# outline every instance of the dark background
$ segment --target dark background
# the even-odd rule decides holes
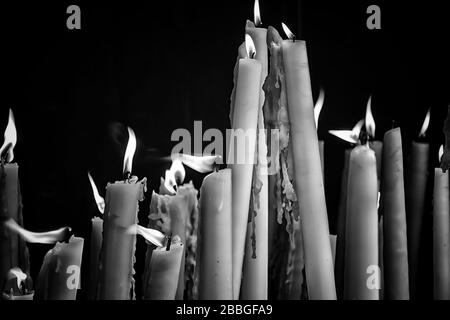
[[[146,201],[141,204],[139,219],[144,226],[147,220],[149,196],[170,163],[162,161],[176,143],[170,141],[171,132],[178,127],[192,130],[194,120],[203,120],[203,128],[229,129],[229,99],[232,88],[232,74],[239,44],[243,41],[245,21],[253,18],[253,0],[243,1],[160,1],[107,3],[79,1],[1,3],[2,53],[0,76],[5,90],[1,95],[0,132],[6,126],[9,107],[15,112],[18,135],[15,160],[19,163],[26,229],[41,231],[69,225],[88,242],[91,217],[97,214],[86,172],[90,170],[103,196],[106,183],[121,179],[122,162],[127,136],[123,125],[131,125],[139,139],[133,174],[148,177],[150,186]],[[442,127],[447,111],[450,83],[449,19],[442,3],[385,1],[288,1],[260,0],[263,26],[273,25],[281,32],[280,22],[284,22],[301,38],[307,41],[313,92],[316,100],[321,86],[325,91],[325,102],[319,123],[319,137],[325,141],[325,172],[327,201],[331,233],[335,230],[344,149],[349,145],[326,133],[331,129],[350,129],[364,114],[368,96],[372,95],[372,108],[377,126],[376,139],[382,140],[384,132],[392,127],[392,120],[402,129],[404,153],[407,154],[411,140],[417,137],[427,109],[431,107],[431,125],[426,140],[431,143],[431,167],[437,166],[437,149],[444,141]],[[375,3],[381,7],[381,30],[367,30],[366,7]],[[71,3],[81,6],[81,30],[68,30],[66,9]],[[33,278],[37,276],[43,256],[50,246],[30,245]],[[431,246],[426,246],[424,256],[428,262],[422,293],[424,297],[432,297]],[[188,176],[199,188],[203,176],[188,170]],[[431,225],[427,214],[427,239],[429,245]],[[141,272],[143,260],[138,255],[136,269]],[[145,245],[139,238],[138,249],[142,256]],[[426,210],[431,208],[431,197]]]

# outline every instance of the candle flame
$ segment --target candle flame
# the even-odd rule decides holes
[[[316,125],[316,129],[318,129],[318,122],[321,111],[323,106],[324,100],[324,90],[322,89],[321,88],[318,99],[314,107],[314,116]]]
[[[249,34],[245,34],[245,42],[247,57],[251,59],[253,59],[256,54],[256,49],[253,41],[251,36]]]
[[[284,31],[287,37],[291,40],[295,39],[295,36],[287,26],[283,23],[281,23],[283,31]]]
[[[202,156],[197,156],[175,153],[177,154],[172,154],[172,159],[178,159],[185,165],[196,171],[201,173],[205,173],[213,171],[216,166],[222,162],[222,158],[220,155]]]
[[[0,149],[0,157],[6,150],[7,154],[6,162],[9,163],[14,159],[14,155],[13,151],[15,144],[16,146],[17,138],[17,134],[15,124],[13,111],[9,108],[9,114],[8,123],[4,133],[4,142],[1,148]]]
[[[132,169],[133,158],[136,150],[136,137],[134,131],[129,127],[127,127],[128,131],[129,137],[125,153],[123,167],[123,174],[130,173],[131,175]]]
[[[105,209],[105,202],[104,198],[99,195],[98,190],[94,181],[90,173],[88,171],[88,176],[92,189],[95,201],[96,201],[97,205],[99,211],[103,214]]]
[[[364,120],[362,118],[354,127],[352,130],[329,130],[329,133],[343,140],[351,143],[356,144],[359,142],[359,137],[361,129],[364,124]]]
[[[185,178],[185,170],[183,165],[180,159],[176,158],[172,160],[172,164],[170,168],[170,169],[165,171],[164,186],[170,193],[174,194],[177,192],[176,191],[175,187],[179,184],[183,183],[183,182]]]
[[[17,267],[11,268],[9,272],[13,274],[16,278],[17,282],[17,286],[20,290],[21,286],[22,282],[23,282],[27,279],[27,275],[19,268]]]
[[[380,200],[381,194],[378,190],[377,199],[377,209],[379,209],[380,205]]]
[[[443,145],[441,145],[438,152],[439,162],[440,162],[443,155],[444,151]]]
[[[424,120],[421,130],[419,134],[419,137],[424,137],[426,136],[426,132],[429,126],[430,120],[430,109],[428,109],[427,113]]]
[[[137,234],[143,236],[145,240],[146,240],[159,247],[164,247],[164,245],[165,235],[156,229],[146,228],[142,226],[136,224],[130,226],[127,231],[129,234],[133,234],[133,235]]]
[[[259,1],[257,0],[255,0],[254,5],[254,20],[255,26],[260,26],[262,23],[260,15],[260,10]]]
[[[67,240],[68,236],[70,233],[70,227],[64,227],[53,231],[45,232],[32,232],[25,229],[18,225],[17,222],[12,219],[10,219],[4,222],[6,226],[12,231],[16,233],[23,239],[27,242],[31,243],[50,244]]]
[[[375,137],[375,128],[376,130],[375,121],[372,113],[371,106],[371,95],[367,103],[365,119],[365,125],[366,131],[369,136],[373,138]]]

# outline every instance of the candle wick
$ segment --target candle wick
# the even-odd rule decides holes
[[[71,237],[73,234],[72,229],[69,227],[67,227],[66,232],[66,236],[64,241],[65,243],[69,243],[69,241]]]
[[[131,172],[130,171],[126,171],[124,175],[125,181],[128,183],[130,183],[131,176]]]
[[[172,238],[172,234],[170,234],[167,238],[167,240],[166,251],[170,251],[171,242]]]
[[[392,120],[392,129],[396,128],[395,127],[395,120]]]

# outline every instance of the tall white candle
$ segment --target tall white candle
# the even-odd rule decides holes
[[[233,202],[232,206],[233,234],[233,298],[238,300],[240,291],[243,262],[250,200],[251,193],[254,156],[256,148],[256,136],[261,85],[261,78],[262,66],[260,62],[251,58],[251,52],[249,52],[250,58],[240,59],[238,63],[238,70],[235,89],[234,106],[232,126],[234,130],[243,130],[236,134],[238,141],[240,136],[246,140],[246,144],[232,142],[230,149],[235,157],[231,159],[232,179],[232,196]]]
[[[349,162],[347,197],[347,207],[345,237],[344,292],[344,299],[355,300],[378,300],[379,296],[379,289],[376,283],[369,282],[369,277],[374,276],[375,282],[380,274],[376,274],[378,266],[378,232],[377,195],[378,191],[375,152],[365,145],[354,148],[351,152]]]
[[[449,175],[447,170],[444,174],[440,168],[435,168],[434,183],[433,206],[433,253],[434,275],[434,298],[438,300],[450,300],[450,222],[449,191]]]
[[[201,245],[199,261],[201,263],[197,266],[199,269],[199,299],[212,300],[230,300],[233,298],[232,263],[232,204],[231,169],[225,169],[212,173],[205,177],[200,192],[200,225],[199,230]]]
[[[267,76],[268,62],[268,51],[266,42],[267,32],[266,28],[257,27],[249,21],[247,21],[246,31],[254,40],[256,51],[255,59],[259,61],[262,65],[260,94],[258,116],[258,120],[257,153],[256,151],[257,162],[254,169],[252,185],[253,190],[250,211],[252,217],[252,209],[256,215],[248,225],[244,261],[242,291],[242,298],[250,300],[263,300],[267,299],[268,289],[268,212],[269,208],[268,195],[268,179],[266,163],[267,163],[267,146],[263,113],[264,93],[262,86]],[[257,16],[254,20],[258,21]]]
[[[334,268],[330,242],[328,221],[318,140],[314,117],[313,103],[306,47],[306,43],[302,41],[283,40],[282,45],[282,52],[286,77],[288,109],[291,126],[292,147],[293,151],[296,190],[300,209],[304,247],[307,285],[309,297],[314,300],[329,299],[336,299],[336,292],[334,278]]]

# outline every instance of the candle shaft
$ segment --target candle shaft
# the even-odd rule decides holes
[[[344,287],[344,275],[345,253],[345,231],[346,225],[347,203],[348,174],[351,149],[346,149],[344,157],[344,165],[342,173],[341,182],[340,198],[338,211],[337,226],[337,238],[336,251],[335,270],[335,274],[337,294],[338,299],[343,299]]]
[[[409,273],[410,295],[411,299],[417,298],[418,294],[418,284],[420,280],[419,273],[419,259],[422,228],[425,200],[428,173],[429,151],[429,144],[413,142],[411,148],[407,165],[407,170],[405,178],[405,197],[407,224],[408,255]]]
[[[379,296],[377,281],[377,275],[379,282],[379,277],[376,273],[378,266],[378,244],[377,183],[376,162],[375,153],[370,149],[365,146],[358,146],[351,151],[349,162],[348,184],[347,195],[347,210],[345,236],[344,295],[344,299],[353,300],[378,300]],[[371,281],[373,279],[375,283]]]
[[[96,300],[97,294],[98,282],[99,262],[101,249],[102,245],[103,229],[103,219],[96,217],[92,219],[91,224],[92,228],[91,232],[90,245],[90,257],[89,278],[87,292],[87,298],[90,300]]]
[[[181,263],[184,252],[183,244],[177,243],[179,244],[172,244],[170,250],[168,251],[164,248],[157,248],[152,252],[148,276],[144,285],[144,299],[149,300],[175,300],[178,286],[178,281],[181,268]]]
[[[237,145],[232,141],[233,146],[229,147],[239,159],[245,158],[243,162],[238,159],[231,159],[232,163],[232,197],[233,201],[232,208],[233,234],[233,289],[234,293],[233,298],[238,300],[240,291],[245,244],[252,183],[253,166],[256,144],[256,132],[258,120],[258,116],[260,93],[261,71],[262,67],[260,62],[253,59],[240,59],[238,63],[238,72],[236,85],[233,118],[232,125],[234,130],[242,129],[244,132],[237,133],[238,138],[242,137],[247,141],[244,143],[238,142]],[[236,153],[233,151],[237,147]]]
[[[283,40],[282,49],[286,79],[288,108],[291,127],[292,147],[293,151],[296,192],[300,208],[301,223],[304,245],[306,275],[309,297],[314,300],[325,299],[336,299],[336,292],[334,278],[334,270],[329,235],[329,229],[320,157],[317,134],[313,110],[313,104],[306,46],[304,41]]]
[[[444,174],[440,168],[435,168],[434,182],[433,209],[433,243],[434,277],[434,299],[439,300],[450,300],[450,222],[449,191],[449,176],[447,170]]]
[[[409,300],[408,260],[405,203],[403,173],[403,164],[402,145],[400,128],[396,128],[386,132],[384,138],[384,143],[382,167],[382,191],[381,198],[384,210],[384,228],[383,232],[384,240],[383,252],[384,256],[384,277],[385,281],[384,298],[390,300]]]
[[[232,300],[233,296],[232,279],[232,204],[231,169],[225,169],[209,175],[204,179],[201,190],[200,205],[201,210],[200,219],[200,231],[201,241],[199,273],[199,299],[204,300]]]
[[[130,226],[137,224],[138,202],[143,199],[144,188],[146,179],[138,183],[118,182],[113,184],[109,184],[106,189],[106,203],[103,228],[103,240],[101,258],[99,293],[99,300],[129,300],[134,297],[131,292],[134,287],[133,270],[136,235],[126,232]]]

